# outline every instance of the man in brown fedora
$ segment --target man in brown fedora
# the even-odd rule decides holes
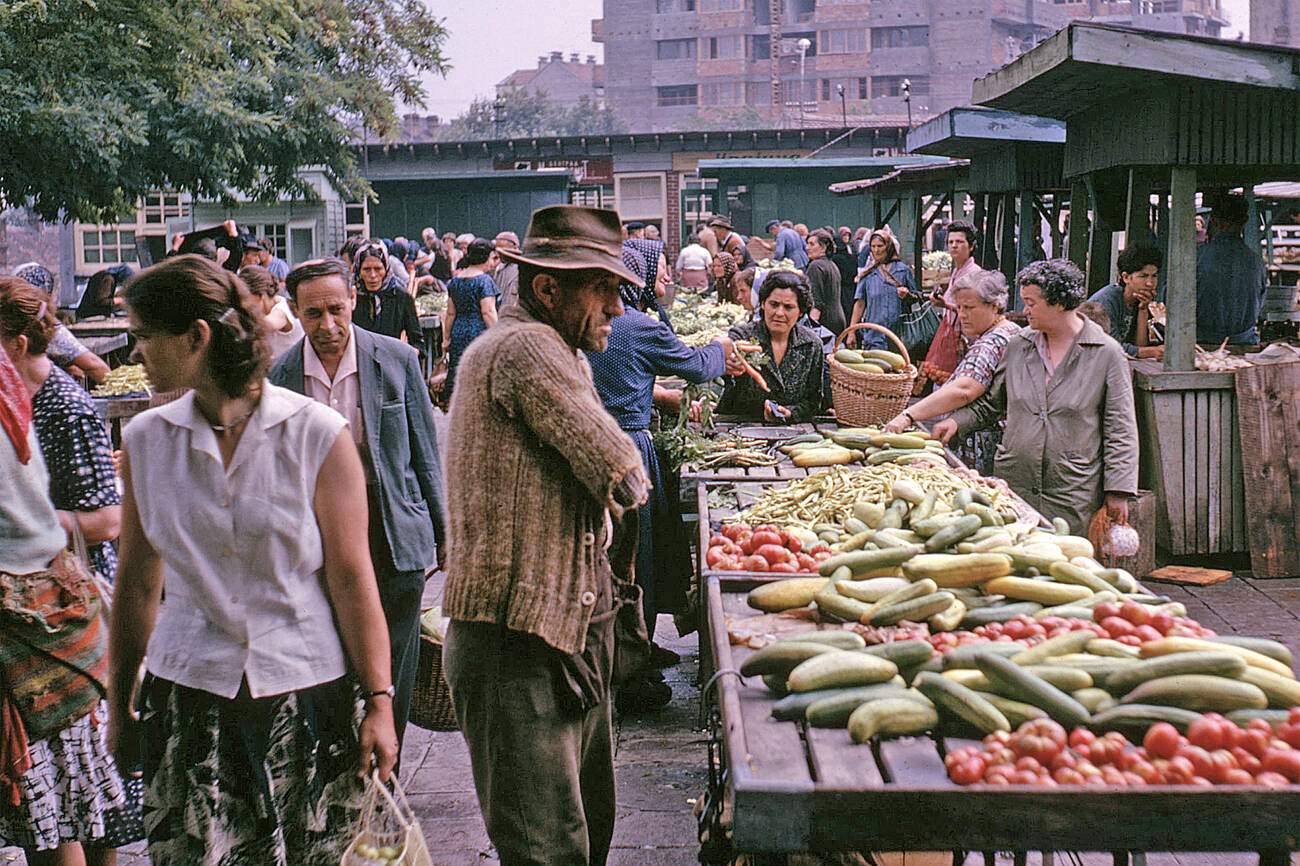
[[[450,543],[444,612],[451,618],[442,660],[458,719],[469,747],[476,790],[489,835],[504,866],[598,866],[605,863],[615,822],[611,707],[614,594],[608,553],[614,522],[646,501],[648,485],[637,448],[602,406],[583,350],[604,351],[614,318],[623,313],[618,283],[642,283],[621,261],[622,229],[617,212],[559,205],[534,212],[521,250],[500,249],[502,256],[519,264],[519,304],[502,310],[498,323],[473,342],[462,360],[452,403],[446,462]]]
[[[730,219],[723,215],[717,215],[708,220],[708,226],[714,234],[719,251],[728,252],[737,262],[739,267],[744,268],[753,262],[749,252],[744,238],[734,230]]]

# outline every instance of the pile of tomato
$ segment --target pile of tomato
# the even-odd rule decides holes
[[[1084,727],[1068,732],[1057,722],[1043,718],[1026,722],[1013,733],[999,731],[985,738],[982,746],[963,747],[947,753],[944,760],[950,780],[958,784],[1025,785],[1052,787],[1063,785],[1116,786],[1177,785],[1258,785],[1277,788],[1300,783],[1300,708],[1292,708],[1287,721],[1275,730],[1264,720],[1253,720],[1244,728],[1218,714],[1208,713],[1191,725],[1185,737],[1170,723],[1157,723],[1148,729],[1141,745],[1132,744],[1122,733],[1109,732],[1099,736]]]
[[[750,526],[745,524],[732,524],[725,526],[710,539],[705,557],[706,565],[714,570],[803,574],[817,574],[820,562],[831,555],[831,550],[823,541],[805,548],[799,537],[771,525]]]
[[[1129,645],[1137,646],[1144,642],[1165,637],[1193,637],[1202,638],[1213,637],[1216,633],[1188,617],[1176,616],[1133,601],[1126,601],[1121,604],[1105,603],[1098,605],[1094,610],[1094,620],[1105,632],[1104,636]]]

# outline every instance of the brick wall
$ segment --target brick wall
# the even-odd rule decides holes
[[[683,240],[681,236],[681,214],[680,173],[671,171],[666,174],[666,183],[665,188],[666,204],[664,224],[662,233],[665,244],[665,254],[670,264],[674,262],[681,248]]]

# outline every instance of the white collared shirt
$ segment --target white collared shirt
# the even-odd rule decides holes
[[[329,376],[308,339],[304,341],[304,389],[307,396],[335,410],[348,421],[354,443],[360,447],[364,440],[364,426],[360,401],[360,382],[357,363],[356,340],[350,332],[348,341],[338,367],[333,377]]]
[[[160,678],[232,699],[246,677],[252,697],[276,695],[328,682],[345,674],[347,661],[322,580],[323,546],[313,506],[319,470],[346,423],[341,416],[303,396],[265,382],[260,403],[245,428],[228,467],[223,465],[216,436],[194,405],[194,392],[138,416],[124,430],[124,445],[130,461],[132,489],[145,535],[163,561],[165,595],[147,651],[148,669]]]

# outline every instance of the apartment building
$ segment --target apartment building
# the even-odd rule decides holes
[[[1262,43],[1300,47],[1300,0],[1250,0],[1250,27],[1251,41]]]
[[[592,22],[593,39],[605,45],[606,100],[630,127],[644,132],[696,128],[733,120],[787,127],[841,125],[866,116],[921,119],[969,102],[971,82],[1023,53],[1076,18],[1086,18],[1156,30],[1218,36],[1226,23],[1219,0],[966,0],[958,4],[944,0],[604,0],[604,17]],[[1270,0],[1295,6],[1300,0]]]

